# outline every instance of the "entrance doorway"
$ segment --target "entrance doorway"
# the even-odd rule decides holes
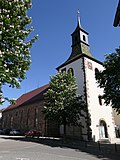
[[[99,131],[100,135],[100,139],[104,138],[108,138],[107,126],[105,121],[104,120],[100,120]]]

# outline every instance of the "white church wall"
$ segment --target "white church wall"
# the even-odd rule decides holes
[[[113,108],[113,113],[115,121],[115,125],[118,126],[120,126],[120,113],[118,116],[118,114]]]
[[[84,74],[82,68],[83,68],[82,63],[82,59],[79,59],[61,68],[60,71],[65,68],[66,68],[66,71],[67,73],[69,68],[73,68],[75,79],[76,77],[76,81],[78,88],[78,89],[77,93],[83,95],[84,91],[83,84],[84,86]]]
[[[103,94],[103,89],[99,88],[95,78],[95,68],[97,68],[99,70],[103,70],[103,66],[100,64],[94,61],[87,58],[84,58],[85,62],[84,63],[85,68],[86,84],[87,97],[88,107],[89,112],[91,116],[91,121],[92,137],[97,141],[101,138],[100,133],[100,120],[102,120],[106,122],[107,131],[109,140],[115,138],[115,127],[114,129],[115,123],[111,106],[106,106],[102,99],[102,105],[99,104],[99,101],[98,96]],[[83,62],[82,58],[79,59],[67,65],[60,69],[61,70],[65,68],[66,68],[66,72],[67,72],[69,68],[73,68],[74,72],[74,76],[76,77],[76,82],[78,86],[78,90],[77,93],[83,95],[84,93],[84,77],[83,66]],[[86,135],[87,132],[87,130],[85,120],[86,119],[82,118],[82,122],[83,126],[85,126],[83,130],[82,128],[82,133],[85,135]],[[84,139],[86,139],[86,136],[85,137],[84,135]]]
[[[72,68],[74,72],[74,77],[75,75],[77,85],[78,87],[77,94],[83,95],[84,93],[84,77],[83,66],[83,62],[82,58],[80,59],[79,59],[61,68],[60,67],[60,71],[65,68],[66,68],[66,72],[68,72],[69,69]],[[85,119],[84,117],[81,117],[81,122],[84,127],[85,128],[82,128],[83,139],[86,140],[87,138],[86,139],[87,133],[87,131]],[[60,128],[60,132],[61,134],[63,133],[62,129],[62,125]]]
[[[86,81],[87,95],[88,109],[91,116],[91,123],[92,135],[95,139],[95,141],[98,141],[100,138],[100,120],[104,120],[106,122],[107,126],[107,130],[109,139],[115,138],[114,120],[113,115],[112,108],[109,106],[105,106],[105,104],[100,105],[99,102],[98,96],[103,94],[103,89],[99,88],[97,82],[96,84],[95,73],[95,68],[97,68],[99,70],[103,70],[103,66],[102,65],[87,58],[83,58],[85,59],[85,67]]]

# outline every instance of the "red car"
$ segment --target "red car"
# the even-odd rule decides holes
[[[40,131],[35,130],[32,130],[28,131],[26,134],[25,132],[25,137],[33,137],[31,138],[35,137],[39,137],[38,138],[42,135]]]

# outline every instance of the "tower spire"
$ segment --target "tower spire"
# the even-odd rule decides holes
[[[77,22],[79,26],[80,27],[81,27],[80,18],[80,12],[78,8],[77,15]]]

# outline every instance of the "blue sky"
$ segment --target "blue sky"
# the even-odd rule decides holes
[[[31,57],[32,63],[29,71],[27,71],[26,79],[21,83],[21,89],[11,89],[6,86],[2,89],[4,89],[4,95],[10,98],[17,98],[21,95],[43,85],[49,83],[49,77],[56,74],[56,68],[65,61],[66,61],[69,56],[71,52],[71,34],[76,27],[77,23],[77,10],[79,9],[80,13],[81,23],[82,27],[89,33],[89,40],[90,50],[94,57],[100,61],[104,61],[105,59],[104,55],[107,53],[111,53],[114,52],[116,47],[120,46],[120,27],[113,27],[113,23],[117,5],[119,0],[99,0],[101,1],[93,0],[50,0],[52,1],[46,0],[33,0],[33,7],[29,11],[29,15],[32,17],[33,21],[32,25],[35,29],[31,36],[35,34],[39,34],[39,39],[33,46],[31,50]],[[7,107],[9,103],[4,103],[0,108]]]

